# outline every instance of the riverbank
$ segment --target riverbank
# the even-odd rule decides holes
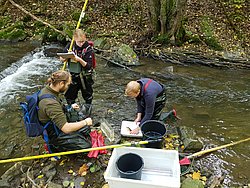
[[[175,45],[166,44],[166,39],[162,38],[153,37],[148,23],[147,12],[147,7],[144,1],[121,1],[113,0],[110,2],[93,0],[88,3],[86,14],[79,28],[82,28],[89,34],[89,38],[94,39],[103,38],[107,39],[112,47],[116,46],[120,43],[125,43],[130,45],[138,54],[145,55],[151,54],[156,49],[164,52],[173,53],[193,53],[208,57],[222,58],[229,61],[238,61],[244,64],[249,64],[250,50],[249,51],[250,39],[247,25],[249,24],[248,18],[244,16],[237,20],[237,24],[232,23],[233,19],[228,17],[228,12],[236,11],[235,18],[238,14],[247,15],[248,4],[244,3],[236,6],[238,4],[225,4],[226,6],[218,2],[198,1],[188,1],[185,19],[186,37],[186,43]],[[38,40],[43,43],[52,42],[59,42],[64,44],[67,42],[65,36],[48,27],[26,14],[8,1],[4,4],[2,1],[3,11],[0,24],[1,28],[0,33],[0,38],[10,40]],[[68,36],[72,36],[72,32],[76,26],[80,15],[81,9],[84,3],[63,1],[47,1],[49,0],[35,2],[28,0],[24,0],[18,4],[38,18],[49,23],[59,30],[67,34]],[[237,69],[241,66],[235,66]],[[235,63],[231,63],[232,67]]]

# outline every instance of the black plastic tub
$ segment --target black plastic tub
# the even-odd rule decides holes
[[[125,178],[139,180],[141,179],[142,170],[144,166],[144,163],[142,157],[134,153],[126,153],[128,154],[121,155],[116,162],[116,167],[120,174],[121,179],[122,178]]]
[[[143,140],[151,141],[155,141],[156,142],[149,143],[145,145],[146,147],[150,148],[154,148],[161,149],[162,147],[163,142],[163,138],[166,133],[166,129],[165,125],[161,122],[156,120],[149,120],[145,122],[141,125],[141,129],[143,136]]]

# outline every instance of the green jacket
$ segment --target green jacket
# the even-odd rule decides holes
[[[56,96],[56,100],[49,98],[47,100],[47,98],[40,101],[38,107],[39,105],[38,117],[41,122],[45,124],[46,123],[51,120],[54,124],[58,126],[58,127],[60,130],[67,121],[66,117],[63,110],[63,104],[60,102],[59,93],[50,88],[48,84],[47,86],[42,89],[41,92],[40,96],[46,94],[51,94],[55,96]]]

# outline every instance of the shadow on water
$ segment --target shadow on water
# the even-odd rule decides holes
[[[114,127],[118,131],[122,120],[133,120],[136,112],[136,105],[134,100],[124,97],[124,89],[128,81],[138,79],[145,76],[153,78],[166,85],[167,101],[166,111],[175,108],[178,114],[182,119],[180,125],[186,126],[195,129],[199,138],[203,141],[205,145],[210,147],[217,146],[240,140],[250,136],[250,129],[249,125],[250,117],[250,84],[249,71],[241,70],[231,70],[217,69],[201,66],[188,66],[184,67],[176,65],[172,65],[149,59],[142,58],[143,65],[134,68],[135,72],[122,69],[120,67],[108,66],[106,62],[98,61],[96,72],[94,90],[94,101],[93,118],[96,123],[102,118],[106,118]],[[14,59],[7,65],[2,66],[0,74],[4,75],[0,81],[0,88],[1,92],[0,97],[0,158],[20,157],[32,153],[32,144],[40,140],[28,139],[25,135],[19,108],[19,102],[24,100],[25,95],[37,90],[37,87],[42,87],[48,75],[62,66],[56,58],[44,56],[44,47],[35,50],[35,52],[24,56],[21,60]],[[210,167],[218,174],[227,173],[225,186],[237,185],[237,182],[246,183],[249,176],[250,156],[249,152],[250,146],[249,142],[231,148],[227,148],[212,154],[200,161],[201,165]],[[0,174],[9,166],[5,165],[1,167]],[[167,72],[173,68],[173,73]],[[7,57],[4,51],[3,55]]]

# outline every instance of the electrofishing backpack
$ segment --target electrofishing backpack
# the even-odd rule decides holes
[[[46,129],[52,122],[50,121],[48,122],[44,125],[39,121],[38,116],[38,112],[39,108],[38,105],[39,101],[40,101],[46,98],[51,98],[55,100],[56,100],[56,97],[54,95],[50,94],[45,94],[39,97],[40,91],[37,92],[31,95],[26,96],[26,102],[21,102],[20,105],[22,109],[23,113],[24,124],[25,126],[27,136],[32,137],[36,137],[42,135],[43,135],[45,141],[48,142],[48,137]],[[53,124],[54,127],[57,132],[57,129],[55,125]]]

